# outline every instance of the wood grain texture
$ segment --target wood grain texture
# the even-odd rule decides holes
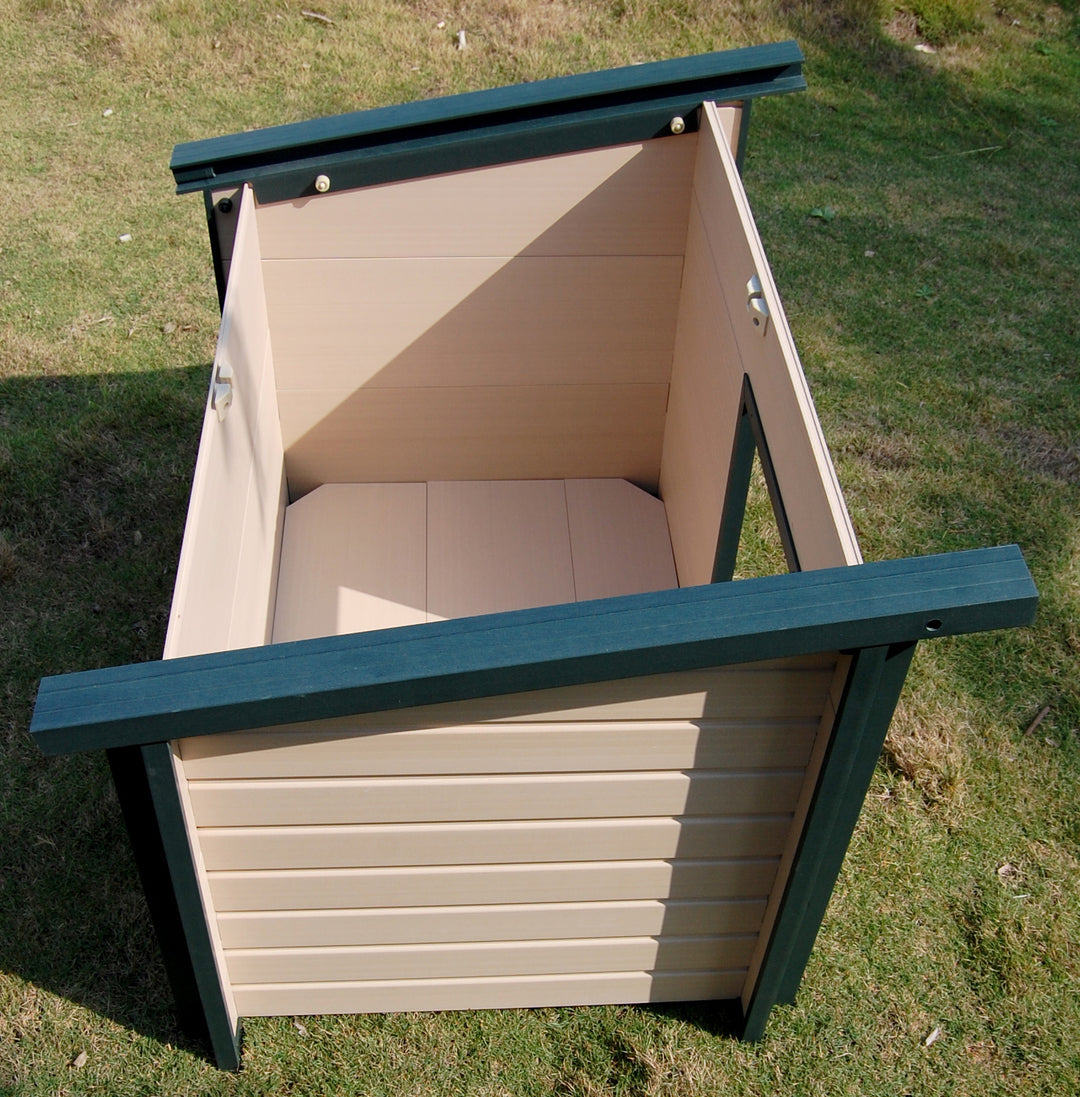
[[[467,866],[277,870],[238,870],[210,872],[208,880],[216,911],[353,909],[395,906],[406,907],[599,901],[630,899],[760,899],[767,896],[776,874],[777,857],[690,860],[578,861],[567,863],[501,864]]]
[[[664,503],[624,480],[577,479],[565,481],[565,498],[572,558],[576,599],[580,601],[671,588],[678,585],[674,565]]]
[[[594,973],[575,975],[545,975],[434,980],[414,979],[396,982],[238,985],[234,989],[240,1011],[247,1016],[408,1011],[412,1010],[475,1009],[719,999],[732,998],[738,994],[745,977],[745,971],[696,973]]]
[[[724,131],[713,104],[704,104],[692,202],[700,214],[711,260],[745,372],[750,376],[800,563],[804,570],[860,563],[861,557],[803,371],[772,275]],[[765,336],[755,328],[746,309],[746,282],[755,273],[759,276],[770,315]]]
[[[333,391],[293,390],[279,405],[291,496],[295,499],[323,483],[511,479],[562,479],[580,477],[616,477],[654,488],[658,479],[667,399],[667,384],[589,384],[404,389],[370,388]]]
[[[756,934],[731,936],[651,937],[609,937],[549,940],[288,948],[230,950],[224,954],[230,978],[234,984],[293,982],[291,983],[535,975],[648,970],[695,971],[745,969],[756,940]]]
[[[780,813],[793,811],[804,781],[802,769],[735,773],[719,771],[575,774],[534,774],[439,777],[277,779],[191,782],[190,791],[197,824],[210,827],[265,826],[532,819],[615,818],[638,816]]]
[[[353,910],[232,911],[218,914],[219,932],[225,948],[249,948],[404,944],[421,941],[440,942],[511,941],[609,936],[637,936],[711,934],[756,934],[766,904],[763,899],[679,900],[641,899],[594,902],[567,902],[382,908]]]
[[[428,617],[435,620],[576,601],[563,483],[552,480],[525,481],[435,482],[428,485]]]
[[[301,778],[340,778],[383,775],[482,773],[564,773],[606,771],[617,765],[620,770],[679,770],[693,767],[746,769],[772,766],[801,767],[807,763],[817,727],[816,719],[752,723],[671,720],[602,722],[516,723],[509,725],[412,727],[377,723],[375,716],[365,724],[364,719],[334,721],[181,740],[180,744],[189,778],[215,780]]]
[[[276,261],[264,264],[263,272],[279,394],[293,389],[354,390],[361,388],[413,388],[650,383],[667,383],[682,267],[682,254],[674,256],[496,257]]]
[[[360,257],[567,255],[675,255],[682,251],[697,135],[689,132],[679,140],[650,141],[522,161],[263,205],[258,210],[264,258],[273,260]]]
[[[679,584],[684,587],[711,582],[744,369],[711,260],[700,210],[695,203],[689,220],[685,275],[680,304],[660,474],[660,492],[665,504]]]
[[[246,188],[240,204],[233,264],[214,364],[214,377],[223,362],[233,368],[233,402],[223,423],[207,401],[165,647],[165,658],[264,644],[268,639],[273,610],[273,586],[284,503],[283,463],[257,233],[250,190]]]
[[[207,869],[228,871],[300,868],[330,868],[529,863],[627,859],[773,857],[781,853],[790,828],[790,814],[711,817],[558,820],[428,824],[424,823],[259,827],[199,828],[199,842]]]
[[[314,637],[419,623],[427,621],[427,493],[425,484],[327,484],[289,506],[285,514],[273,639],[277,643]]]

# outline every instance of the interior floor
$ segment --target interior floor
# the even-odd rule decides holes
[[[323,484],[286,509],[273,633],[274,643],[672,588],[678,585],[663,502],[622,479],[572,479]]]

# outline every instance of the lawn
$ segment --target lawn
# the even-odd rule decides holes
[[[0,1094],[582,1094],[1072,1095],[1080,1091],[1080,117],[1080,18],[1076,2],[808,0],[468,0],[458,3],[189,0],[0,0],[0,595]],[[160,657],[219,315],[201,202],[174,196],[167,164],[173,143],[404,100],[790,37],[803,45],[810,91],[755,105],[744,176],[867,560],[1018,541],[1043,595],[1034,628],[922,644],[796,1004],[776,1009],[762,1043],[737,1044],[710,1007],[627,1007],[249,1021],[242,1074],[220,1074],[175,1029],[167,985],[103,756],[40,757],[26,733],[41,675]],[[752,515],[742,569],[753,572],[776,561],[762,512]]]

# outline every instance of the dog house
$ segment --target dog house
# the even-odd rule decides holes
[[[760,1037],[772,1004],[792,1000],[832,890],[917,640],[1030,622],[1038,595],[1015,546],[864,564],[737,170],[753,98],[803,88],[798,47],[786,43],[452,97],[179,146],[171,162],[180,191],[204,193],[223,315],[162,662],[50,677],[41,683],[31,733],[46,754],[106,748],[184,1025],[209,1039],[220,1066],[238,1067],[242,1016],[709,1000],[737,1002],[745,1037]],[[754,454],[765,473],[789,571],[731,582]]]

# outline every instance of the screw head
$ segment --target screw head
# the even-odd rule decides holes
[[[325,174],[320,174],[315,179],[314,184],[316,191],[320,193],[325,193],[329,190],[331,185],[329,176]]]
[[[678,135],[684,132],[686,127],[684,119],[680,116],[674,116],[670,123],[670,129],[673,134]]]

